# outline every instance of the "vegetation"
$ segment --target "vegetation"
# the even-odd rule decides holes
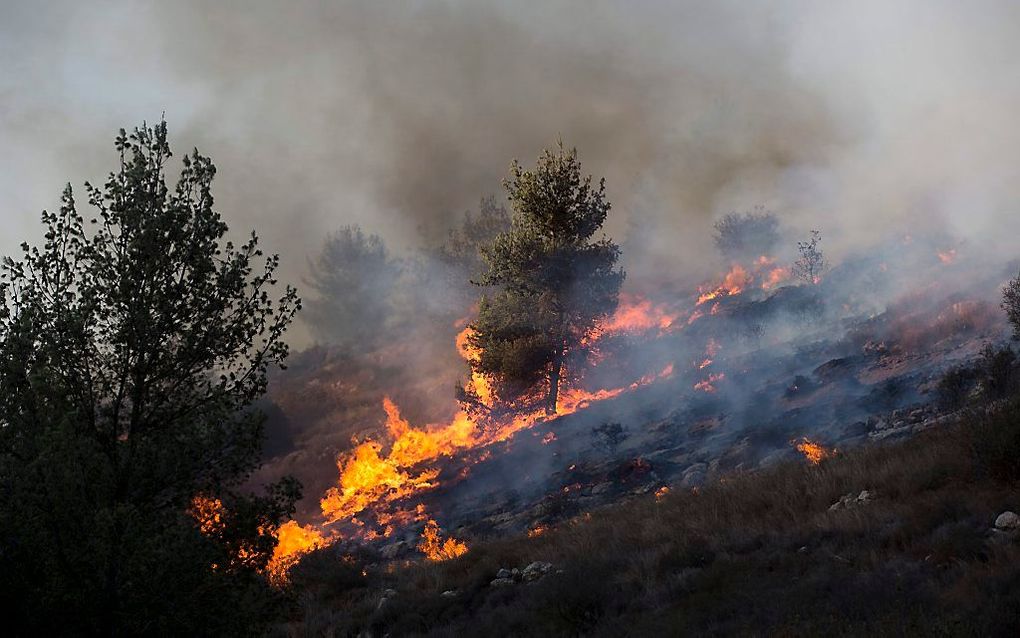
[[[390,320],[392,313],[391,294],[401,274],[400,264],[391,259],[381,238],[375,234],[367,235],[357,226],[344,226],[326,239],[318,256],[309,263],[310,275],[306,282],[319,296],[308,302],[304,319],[311,326],[315,336],[326,343],[370,345],[382,334],[382,327]]]
[[[214,165],[196,151],[186,158],[175,189],[167,187],[164,168],[171,155],[165,123],[118,135],[119,166],[102,188],[85,186],[95,217],[87,224],[67,186],[59,213],[42,213],[46,242],[40,247],[25,246],[22,261],[4,259],[0,287],[0,590],[6,609],[5,628],[16,634],[173,634],[196,635],[250,634],[274,614],[276,596],[260,575],[276,543],[272,532],[292,510],[299,486],[289,479],[270,487],[264,496],[249,495],[240,487],[259,459],[261,417],[250,406],[266,389],[267,369],[288,355],[282,337],[300,303],[289,286],[277,300],[271,297],[278,257],[263,258],[255,235],[239,247],[223,240],[228,229],[212,205]]]
[[[593,185],[591,176],[583,177],[576,149],[566,151],[561,142],[555,151],[544,151],[534,170],[526,170],[515,160],[505,185],[513,210],[510,230],[500,234],[482,253],[489,270],[478,283],[497,288],[494,293],[482,296],[471,342],[480,354],[472,363],[473,370],[494,377],[500,399],[513,400],[530,396],[538,385],[543,385],[545,410],[554,413],[567,359],[573,360],[570,370],[576,373],[587,356],[581,343],[599,321],[615,310],[624,272],[614,269],[621,250],[610,239],[591,240],[602,226],[612,205],[606,200],[604,179]]]
[[[793,264],[793,274],[803,282],[810,285],[817,284],[828,267],[823,253],[818,247],[821,241],[820,231],[812,230],[810,240],[806,242],[798,242],[798,249],[800,256]]]
[[[1006,312],[1008,318],[1014,329],[1014,337],[1020,340],[1020,273],[1015,278],[1011,279],[1003,289],[1003,296],[1002,307]]]
[[[752,260],[761,256],[771,255],[779,240],[779,223],[774,213],[766,210],[762,207],[756,207],[753,211],[740,214],[731,212],[714,224],[715,232],[715,244],[725,258],[736,261]]]
[[[378,559],[368,554],[339,558],[324,551],[312,556],[299,568],[298,582],[308,595],[294,624],[278,627],[279,635],[356,635],[360,633],[429,636],[485,635],[602,636],[694,635],[950,635],[1013,636],[1020,619],[1020,543],[1010,534],[991,531],[998,513],[1020,507],[1015,487],[1020,475],[1020,404],[1013,402],[991,414],[970,416],[963,422],[893,445],[861,447],[812,465],[802,461],[737,475],[694,491],[677,490],[654,498],[650,495],[594,512],[539,535],[473,543],[469,552],[456,560],[358,572]],[[500,567],[521,567],[533,561],[551,561],[555,570],[535,583],[496,588],[489,585]],[[867,489],[875,496],[866,504],[835,510],[829,507],[844,495]],[[384,589],[395,589],[384,605],[378,604]]]

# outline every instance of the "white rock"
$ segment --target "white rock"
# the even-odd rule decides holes
[[[1011,511],[1005,511],[998,516],[995,521],[995,527],[1000,530],[1007,531],[1020,529],[1020,516]]]

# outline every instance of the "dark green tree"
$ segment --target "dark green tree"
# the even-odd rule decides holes
[[[512,163],[510,177],[504,183],[513,211],[510,230],[500,234],[482,254],[489,269],[477,283],[495,288],[494,293],[482,296],[471,339],[480,354],[471,364],[474,370],[494,378],[499,399],[509,403],[540,396],[548,413],[554,413],[567,359],[571,361],[570,373],[578,375],[587,355],[582,343],[599,322],[615,310],[624,272],[615,268],[621,250],[609,238],[592,239],[601,228],[611,207],[605,196],[605,180],[593,185],[591,176],[583,177],[576,150],[565,150],[561,141],[555,151],[544,150],[534,170],[525,170],[516,160]]]
[[[366,346],[372,346],[383,333],[392,316],[391,298],[402,274],[401,264],[391,259],[383,241],[377,234],[366,235],[359,226],[344,226],[326,239],[318,256],[309,263],[310,275],[305,283],[317,292],[317,297],[308,301],[304,318],[317,338],[327,343]]]
[[[4,600],[6,628],[27,634],[149,634],[200,635],[249,634],[269,619],[276,596],[261,575],[275,545],[273,530],[292,512],[299,488],[288,479],[254,495],[242,486],[259,459],[261,416],[250,406],[266,390],[268,366],[280,363],[288,353],[282,338],[300,303],[292,287],[271,298],[278,257],[263,257],[254,234],[240,247],[223,240],[228,228],[212,206],[213,163],[196,152],[185,158],[175,189],[166,185],[165,166],[170,156],[165,122],[116,137],[119,166],[102,188],[85,186],[95,217],[86,223],[68,185],[59,213],[42,213],[46,241],[39,247],[25,246],[22,260],[4,259],[0,284],[0,596]],[[199,497],[217,506],[200,516]]]

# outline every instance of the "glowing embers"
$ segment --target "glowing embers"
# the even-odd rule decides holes
[[[417,547],[428,560],[435,561],[442,561],[452,559],[467,553],[468,549],[467,544],[450,537],[442,541],[439,525],[435,520],[430,519],[426,524],[419,543]]]

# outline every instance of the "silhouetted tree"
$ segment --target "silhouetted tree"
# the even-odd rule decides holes
[[[481,353],[472,368],[495,379],[500,399],[511,400],[530,394],[539,383],[545,384],[545,410],[554,413],[567,355],[575,355],[578,364],[584,360],[583,339],[599,321],[615,310],[624,273],[614,269],[620,253],[618,246],[607,238],[591,241],[604,222],[611,205],[606,199],[604,179],[592,186],[592,176],[582,177],[576,149],[567,151],[560,142],[556,151],[544,151],[534,170],[526,170],[516,161],[512,162],[510,178],[504,182],[513,210],[510,230],[501,234],[482,252],[489,269],[478,283],[498,288],[493,294],[482,296],[471,342]]]
[[[776,215],[759,206],[752,211],[741,214],[731,212],[714,224],[716,233],[714,238],[717,247],[726,258],[736,261],[755,258],[771,254],[779,240],[779,223]]]
[[[282,337],[300,304],[290,286],[276,300],[269,296],[279,258],[262,258],[255,235],[239,247],[223,240],[228,229],[212,205],[213,163],[196,152],[186,158],[175,189],[167,187],[164,170],[170,154],[165,123],[117,136],[120,165],[101,189],[85,185],[96,218],[84,221],[68,185],[59,213],[42,213],[46,241],[39,247],[25,246],[22,260],[4,259],[0,286],[0,590],[5,609],[4,627],[15,634],[184,635],[250,634],[272,614],[275,596],[260,574],[276,544],[272,532],[292,510],[299,488],[291,479],[269,487],[265,496],[250,495],[240,487],[258,462],[262,419],[250,406],[266,389],[268,367],[282,361],[288,353]],[[218,504],[215,523],[202,532],[197,497]]]
[[[310,326],[315,337],[327,343],[344,344],[373,345],[382,334],[392,315],[391,297],[401,275],[401,265],[390,258],[382,239],[376,235],[367,235],[357,226],[344,226],[326,239],[318,256],[309,263],[310,274],[306,282],[317,294],[317,298],[307,300],[304,319]]]
[[[793,272],[796,277],[808,284],[817,284],[827,268],[827,263],[822,252],[818,247],[821,240],[820,232],[812,229],[810,241],[804,242],[798,242],[798,250],[801,256],[793,263]]]

